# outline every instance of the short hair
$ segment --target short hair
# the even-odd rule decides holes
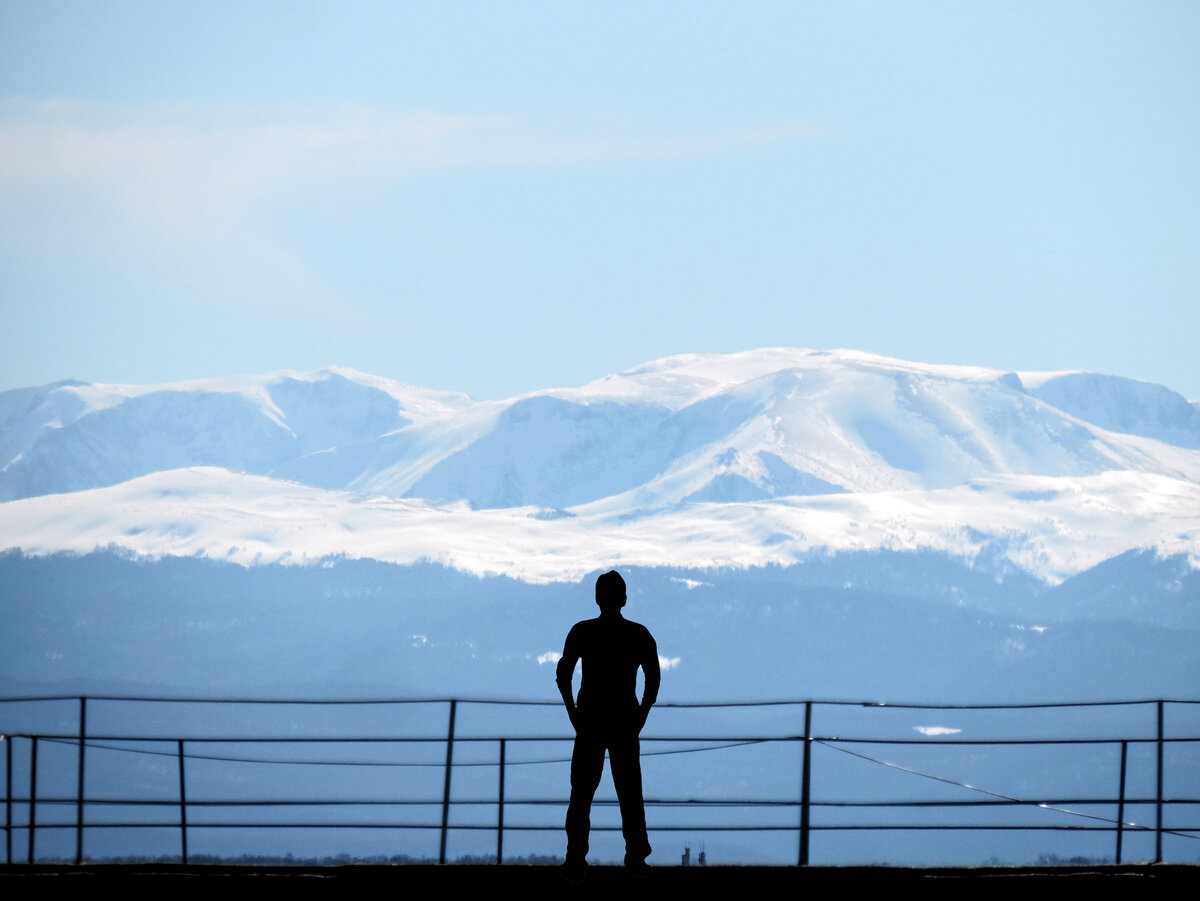
[[[596,603],[603,609],[614,607],[619,608],[625,605],[626,597],[626,585],[621,575],[615,569],[598,576],[595,587]]]

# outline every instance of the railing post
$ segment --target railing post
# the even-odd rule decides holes
[[[804,867],[809,864],[810,785],[811,767],[811,725],[812,701],[805,701],[805,717],[802,748],[800,823],[799,849],[798,866]]]
[[[502,864],[503,854],[504,810],[505,786],[506,739],[501,738],[499,742],[499,779],[498,802],[498,828],[496,861],[497,865]]]
[[[1128,745],[1127,740],[1122,740],[1120,744],[1119,797],[1118,801],[1115,864],[1120,865],[1122,861],[1122,849],[1126,784],[1127,749]]]
[[[78,865],[82,863],[83,855],[83,829],[84,807],[85,767],[85,753],[87,710],[87,697],[82,695],[79,699],[79,732],[77,786],[76,848],[74,864]]]
[[[452,699],[450,703],[445,770],[443,803],[439,858],[439,864],[445,864],[451,784],[451,776],[456,709],[457,700]]]
[[[27,863],[34,864],[35,852],[36,808],[37,776],[37,762],[38,736],[32,735],[31,741],[30,783],[29,800]]]
[[[1163,802],[1163,767],[1164,745],[1164,701],[1160,699],[1157,703],[1157,775],[1156,798],[1156,842],[1155,863],[1162,863]]]
[[[181,858],[184,865],[188,864],[187,822],[186,809],[185,756],[183,739],[177,739],[180,820],[181,844]]]
[[[12,864],[12,777],[13,755],[13,739],[8,736],[4,736],[6,763],[5,798],[5,826],[6,864]]]

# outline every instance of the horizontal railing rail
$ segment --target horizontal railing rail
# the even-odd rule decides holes
[[[189,861],[189,836],[216,829],[293,830],[426,830],[439,834],[439,862],[446,862],[449,833],[490,831],[496,834],[495,861],[504,862],[504,833],[561,832],[562,822],[513,822],[512,812],[566,807],[566,785],[560,797],[506,796],[506,779],[511,768],[567,763],[574,736],[490,729],[456,735],[459,705],[529,708],[555,706],[560,702],[505,699],[235,699],[99,696],[0,697],[0,724],[5,772],[5,863],[14,863],[13,836],[24,835],[26,861],[36,860],[38,834],[74,830],[74,862],[85,860],[85,837],[102,829],[178,830],[180,860]],[[1200,702],[1188,698],[1070,703],[954,705],[798,700],[663,703],[660,707],[682,711],[792,707],[803,714],[802,730],[770,734],[735,730],[727,734],[643,734],[644,757],[762,745],[795,745],[799,790],[795,797],[647,797],[648,809],[696,811],[701,818],[651,824],[651,832],[702,834],[717,832],[796,833],[796,864],[808,865],[813,833],[892,831],[1105,832],[1114,834],[1113,861],[1122,863],[1125,837],[1132,832],[1153,833],[1156,863],[1163,860],[1163,835],[1200,839],[1200,825],[1165,825],[1165,811],[1190,811],[1200,804],[1200,785],[1185,780],[1183,796],[1164,791],[1164,756],[1169,748],[1188,751],[1186,774],[1200,773],[1200,734],[1165,734],[1166,710],[1193,711]],[[88,729],[88,713],[103,704],[134,705],[296,706],[443,705],[447,713],[447,730],[441,734],[340,734],[286,735],[237,731]],[[1015,797],[877,759],[868,750],[882,746],[937,748],[1112,748],[1116,759],[1112,794]],[[1154,722],[1141,734],[1045,735],[976,738],[937,734],[917,738],[871,733],[846,735],[818,732],[812,727],[814,710],[1024,711],[1116,707],[1147,709]],[[431,778],[419,794],[373,797],[190,797],[189,767],[203,762],[314,767],[407,767],[441,771],[440,793]],[[988,798],[813,798],[814,747],[823,747],[939,782],[988,794]],[[172,758],[177,790],[174,798],[147,798],[86,792],[88,757],[102,751]],[[75,729],[5,729],[7,705],[73,704]],[[860,822],[812,821],[813,812],[847,811],[945,811],[939,821]],[[1006,808],[1052,811],[1073,818],[1066,822],[946,821],[952,812]],[[477,767],[496,769],[496,794],[453,797],[454,773]],[[1149,747],[1153,750],[1154,790],[1127,791],[1130,750]],[[792,821],[718,822],[710,814],[734,809],[776,811],[794,816]],[[251,811],[296,811],[345,811],[350,819],[247,816]],[[535,759],[509,760],[508,750],[535,744],[563,747],[563,753]],[[424,760],[382,759],[387,749],[425,745],[438,751]],[[253,753],[254,748],[327,749],[321,759]],[[425,817],[362,818],[356,811],[425,808]],[[102,812],[131,809],[175,812],[175,816],[129,821]],[[455,760],[455,748],[495,746],[495,760]],[[75,793],[38,791],[46,780],[63,785],[63,766],[71,766]],[[1153,824],[1128,822],[1128,809],[1153,810]],[[374,749],[370,760],[337,753],[337,748]],[[55,754],[54,772],[47,773],[45,755],[66,748],[74,754]],[[595,832],[617,832],[620,826],[600,824]],[[74,810],[73,822],[49,815]],[[469,811],[474,815],[454,821],[451,811]],[[482,810],[493,810],[494,821],[479,821]],[[614,800],[597,800],[598,808],[616,807]]]

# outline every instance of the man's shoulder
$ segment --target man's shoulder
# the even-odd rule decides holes
[[[573,625],[569,631],[566,640],[568,643],[581,641],[585,640],[594,631],[596,619],[589,619],[580,621]]]
[[[625,619],[628,631],[632,634],[636,634],[641,639],[645,639],[651,641],[655,640],[647,627],[639,623]]]
[[[577,622],[569,631],[566,639],[567,643],[574,646],[587,645],[593,641],[606,642],[617,636],[621,636],[621,641],[654,644],[654,639],[648,628],[639,623],[623,618],[616,623],[605,623],[602,616]],[[617,629],[614,635],[614,625]]]

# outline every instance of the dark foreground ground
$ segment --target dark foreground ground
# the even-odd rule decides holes
[[[426,865],[311,867],[145,865],[0,865],[0,896],[57,890],[94,893],[178,890],[261,890],[314,893],[374,890],[389,892],[421,890],[443,893],[530,891],[585,896],[620,892],[624,898],[675,896],[704,897],[713,892],[741,892],[826,890],[833,892],[909,889],[914,890],[996,888],[1001,890],[1048,889],[1088,889],[1103,882],[1119,890],[1168,889],[1195,892],[1200,886],[1200,865],[1071,866],[920,869],[892,867],[821,867],[799,868],[747,867],[658,867],[648,879],[632,880],[621,867],[591,867],[582,886],[571,885],[561,878],[554,867],[514,866]]]

